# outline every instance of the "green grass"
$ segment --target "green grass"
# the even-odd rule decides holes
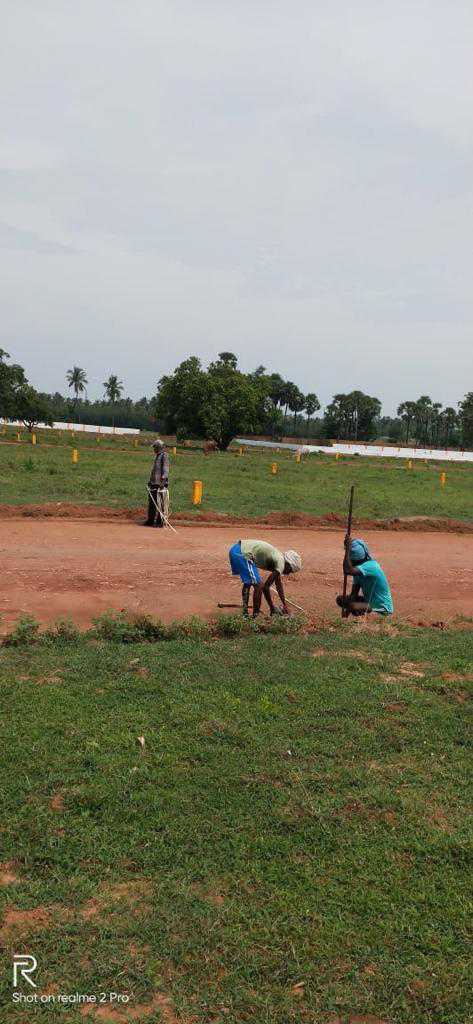
[[[326,1024],[336,1016],[345,1023],[350,1014],[371,1014],[397,1024],[465,1024],[473,1019],[469,930],[471,923],[471,834],[467,812],[471,780],[471,733],[468,729],[472,632],[381,630],[375,633],[339,626],[313,636],[169,641],[128,645],[82,637],[0,649],[0,679],[3,709],[2,856],[20,881],[0,889],[5,910],[44,907],[49,914],[37,932],[3,931],[8,963],[13,952],[29,952],[38,957],[38,991],[55,984],[62,993],[128,992],[135,1004],[146,1004],[161,992],[172,1000],[179,1023]],[[39,1020],[84,1021],[77,1010],[50,1006],[27,1012],[11,1004],[10,966],[6,967],[2,1022]],[[151,1022],[162,1019],[157,1001]]]
[[[346,512],[348,486],[353,482],[357,485],[356,511],[359,516],[381,519],[403,516],[423,515],[472,520],[471,495],[473,483],[473,467],[415,464],[410,472],[406,467],[406,460],[343,458],[337,463],[331,456],[310,456],[300,465],[287,453],[256,452],[239,457],[230,451],[206,457],[200,452],[180,450],[175,458],[171,457],[171,491],[173,512],[193,512],[191,497],[193,479],[202,479],[204,487],[202,510],[254,517],[271,512],[299,511],[314,515]],[[144,503],[151,460],[149,448],[134,450],[129,441],[121,451],[122,440],[114,439],[114,449],[108,452],[88,439],[78,438],[79,464],[72,466],[69,445],[53,446],[0,443],[0,485],[3,502],[12,504],[58,502],[86,503],[132,508]],[[438,478],[442,467],[447,472],[447,485],[442,489]],[[279,463],[279,473],[272,477],[269,466],[274,459]]]

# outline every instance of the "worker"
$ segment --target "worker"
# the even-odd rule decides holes
[[[156,526],[162,528],[168,518],[169,504],[169,493],[168,489],[169,477],[169,458],[162,439],[157,438],[152,445],[153,451],[155,456],[148,484],[148,516],[144,526]]]
[[[270,614],[290,614],[286,601],[282,580],[282,576],[286,576],[299,571],[302,567],[302,560],[297,552],[290,550],[283,553],[271,544],[258,539],[244,539],[236,542],[229,550],[229,557],[232,574],[241,576],[242,586],[243,615],[248,617],[250,591],[253,586],[253,618],[257,618],[261,611],[261,604],[263,593],[270,610]],[[275,607],[272,599],[271,588],[274,583],[282,605],[282,609]],[[263,583],[259,570],[266,570],[269,574]]]
[[[347,534],[345,538],[345,554],[343,566],[344,573],[353,577],[353,584],[351,593],[344,598],[340,594],[336,599],[337,606],[347,609],[349,614],[358,616],[373,612],[383,615],[393,614],[393,602],[390,588],[386,575],[377,561],[373,559],[364,541],[360,539],[351,540]]]

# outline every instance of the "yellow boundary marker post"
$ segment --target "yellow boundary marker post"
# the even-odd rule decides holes
[[[72,462],[73,464],[77,464],[79,459],[79,454],[77,449],[73,447],[71,455]]]
[[[36,434],[34,433],[32,433],[31,438],[31,443],[32,445],[36,445],[37,441]]]
[[[271,465],[271,473],[272,475],[276,475],[278,471],[278,464],[277,462],[273,462]]]
[[[239,456],[243,456],[244,450],[242,446],[240,446],[239,449],[238,454]]]
[[[408,470],[412,470],[413,466],[412,460],[409,459],[407,463],[407,468]]]
[[[194,505],[198,505],[202,502],[203,486],[202,481],[198,480],[194,480],[193,483],[192,501]]]
[[[172,450],[172,455],[175,456],[177,455],[177,447],[175,446],[173,446],[171,450]]]
[[[296,463],[301,463],[301,453],[300,451],[296,451],[295,455],[295,459]]]
[[[339,461],[340,455],[341,454],[337,452],[335,455],[335,460],[338,461]]]
[[[445,486],[446,482],[446,471],[445,473],[444,471],[440,473],[440,484],[443,488]]]

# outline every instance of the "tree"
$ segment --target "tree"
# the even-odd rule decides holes
[[[107,398],[113,409],[112,422],[112,426],[115,426],[115,405],[122,393],[123,389],[123,382],[119,380],[116,375],[110,375],[107,381],[103,382],[103,384]]]
[[[307,433],[309,430],[309,426],[311,417],[321,408],[320,403],[316,394],[314,393],[307,393],[305,400],[305,409],[307,420]]]
[[[450,407],[446,407],[441,414],[441,420],[443,439],[446,446],[448,446],[457,441],[456,430],[459,418],[454,408]]]
[[[225,351],[218,354],[218,361],[223,364],[232,368],[235,369],[237,368],[238,361],[237,357],[233,352]]]
[[[179,365],[172,375],[164,376],[159,382],[155,405],[157,417],[163,418],[166,431],[176,433],[178,437],[205,437],[215,441],[219,448],[226,449],[235,435],[243,431],[258,431],[261,425],[261,418],[266,416],[267,390],[264,378],[244,374],[238,370],[231,353],[221,353],[217,359],[209,365],[207,371],[203,370],[199,359],[192,357]]]
[[[283,400],[285,383],[280,374],[276,373],[272,373],[267,377],[269,396],[274,406],[277,407],[281,405]]]
[[[123,382],[119,380],[116,375],[110,375],[107,381],[103,382],[103,386],[105,390],[106,396],[109,402],[113,405],[120,397],[123,390]]]
[[[14,419],[17,415],[17,400],[20,389],[28,384],[23,368],[17,364],[8,364],[7,361],[10,357],[6,351],[0,348],[0,416],[5,419]]]
[[[79,367],[75,366],[72,369],[67,371],[66,377],[68,384],[68,386],[73,388],[75,397],[75,404],[77,405],[79,394],[82,394],[85,390],[86,386],[88,382],[85,370]]]
[[[381,403],[377,398],[366,395],[359,390],[346,394],[341,393],[334,396],[331,404],[327,407],[324,422],[325,436],[351,440],[369,440],[373,435],[375,422],[381,411]]]
[[[49,402],[32,387],[29,385],[24,385],[17,394],[16,412],[17,416],[25,425],[30,433],[40,423],[52,426],[53,420]]]
[[[297,393],[300,393],[296,385],[290,381],[285,381],[280,390],[280,402],[281,406],[284,406],[284,431],[286,431],[286,425],[288,408],[292,410],[291,404]]]
[[[241,432],[258,430],[260,424],[259,417],[261,396],[260,383],[237,369],[236,361],[221,358],[227,353],[221,353],[217,361],[210,364],[206,376],[204,399],[202,405],[201,415],[205,428],[207,437],[215,441],[220,449],[226,449],[235,435]]]
[[[288,401],[289,408],[294,415],[293,420],[293,433],[296,429],[297,414],[305,408],[305,397],[297,386],[293,384],[289,397],[289,403]]]
[[[432,405],[430,421],[430,432],[431,441],[435,446],[439,445],[440,432],[441,426],[441,417],[442,403],[437,402]]]
[[[469,392],[459,404],[459,417],[461,425],[462,435],[462,443],[464,447],[473,445],[473,392]]]
[[[202,398],[206,375],[202,368],[200,360],[193,355],[179,364],[172,375],[164,375],[157,384],[157,394],[151,405],[156,419],[162,421],[164,433],[176,433],[179,438],[203,437],[205,432],[204,424],[201,416]]]
[[[428,441],[432,412],[432,399],[428,396],[421,396],[415,404],[416,440],[422,444],[426,445]]]
[[[411,425],[414,419],[416,410],[416,403],[413,401],[405,401],[400,404],[397,410],[397,414],[406,424],[405,444],[409,444]]]

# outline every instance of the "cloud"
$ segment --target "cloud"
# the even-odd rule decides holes
[[[0,222],[0,249],[15,251],[33,252],[39,254],[70,254],[76,251],[73,247],[64,245],[42,238],[33,232],[19,229],[5,223]]]
[[[330,401],[332,392],[363,385],[393,409],[408,388],[454,404],[467,387],[473,313],[468,275],[472,228],[473,108],[470,63],[473,9],[462,0],[452,7],[423,0],[370,0],[288,4],[282,0],[201,0],[145,0],[134,6],[123,0],[83,1],[74,7],[62,0],[45,0],[39,5],[7,0],[4,29],[11,41],[0,67],[4,145],[0,149],[0,262],[3,312],[10,348],[41,389],[60,387],[71,360],[87,365],[89,379],[101,382],[106,372],[116,371],[134,396],[150,390],[159,376],[191,351],[210,359],[221,346],[239,352],[244,368],[264,362]]]

